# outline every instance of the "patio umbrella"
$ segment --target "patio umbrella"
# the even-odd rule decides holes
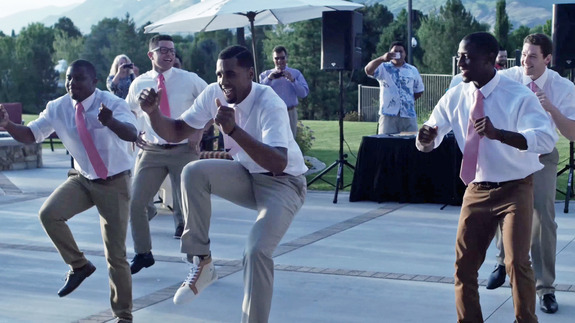
[[[282,0],[277,1],[269,0],[206,0],[173,14],[145,27],[145,33],[159,32],[164,33],[191,32],[208,31],[245,27],[249,24],[252,35],[252,49],[256,60],[254,25],[262,25],[285,24],[321,17],[324,11],[351,10],[364,6],[360,4],[341,0]],[[256,79],[258,78],[257,60],[255,66]]]

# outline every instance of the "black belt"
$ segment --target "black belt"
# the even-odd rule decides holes
[[[269,176],[285,176],[290,174],[288,174],[283,172],[278,174],[275,174],[271,172],[266,172],[264,173],[257,173],[259,174]]]
[[[118,178],[123,176],[128,175],[128,177],[131,173],[131,170],[126,170],[124,171],[108,177],[104,179],[101,178],[89,180],[92,182],[101,184]]]
[[[149,144],[152,146],[159,149],[163,149],[168,150],[166,149],[171,149],[183,146],[188,144],[183,143],[185,144]]]
[[[485,181],[483,182],[476,182],[472,183],[474,184],[482,189],[487,189],[489,190],[499,188],[508,183],[510,183],[514,181],[496,182],[489,182]]]

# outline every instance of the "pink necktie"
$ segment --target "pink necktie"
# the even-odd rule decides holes
[[[462,181],[467,185],[475,179],[476,169],[478,156],[479,144],[481,138],[474,128],[474,121],[484,116],[483,95],[479,90],[474,91],[475,100],[470,112],[470,119],[468,123],[466,142],[464,148],[463,159],[460,174]]]
[[[76,106],[75,120],[80,138],[85,148],[90,161],[98,177],[105,180],[108,176],[108,171],[99,153],[96,148],[92,138],[89,132],[88,132],[84,118],[84,108],[81,103],[77,103]]]
[[[532,92],[536,93],[537,91],[537,86],[533,80],[530,84],[529,82],[529,88],[530,88]]]
[[[162,92],[160,100],[160,110],[165,116],[169,117],[171,116],[170,112],[170,108],[168,99],[167,90],[165,84],[165,79],[163,75],[164,74],[160,74],[158,78],[158,89],[162,89]]]

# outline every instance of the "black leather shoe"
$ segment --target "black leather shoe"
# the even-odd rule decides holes
[[[558,304],[556,300],[555,295],[551,293],[547,294],[545,294],[540,300],[540,307],[543,312],[547,313],[552,314],[558,311]]]
[[[131,270],[131,274],[134,274],[140,271],[141,269],[150,267],[151,266],[155,263],[155,261],[151,252],[147,252],[149,253],[141,254],[136,254],[131,262],[130,268]]]
[[[96,270],[96,267],[92,263],[88,261],[86,265],[77,269],[70,270],[67,274],[65,285],[58,291],[58,296],[63,297],[69,294],[75,290],[80,284]]]
[[[173,237],[175,238],[173,239],[181,239],[181,237],[183,233],[184,227],[183,225],[179,225],[176,229]]]
[[[506,277],[506,273],[505,266],[501,265],[496,265],[496,266],[492,273],[490,274],[486,288],[490,290],[495,289],[503,285],[505,281]]]

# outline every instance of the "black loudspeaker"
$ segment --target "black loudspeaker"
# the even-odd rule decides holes
[[[322,14],[322,35],[321,58],[321,66],[322,70],[352,70],[361,68],[362,49],[361,46],[362,22],[362,14],[354,11],[329,11]]]
[[[553,48],[552,65],[560,68],[569,69],[575,68],[575,4],[553,4],[553,30],[552,28]]]

